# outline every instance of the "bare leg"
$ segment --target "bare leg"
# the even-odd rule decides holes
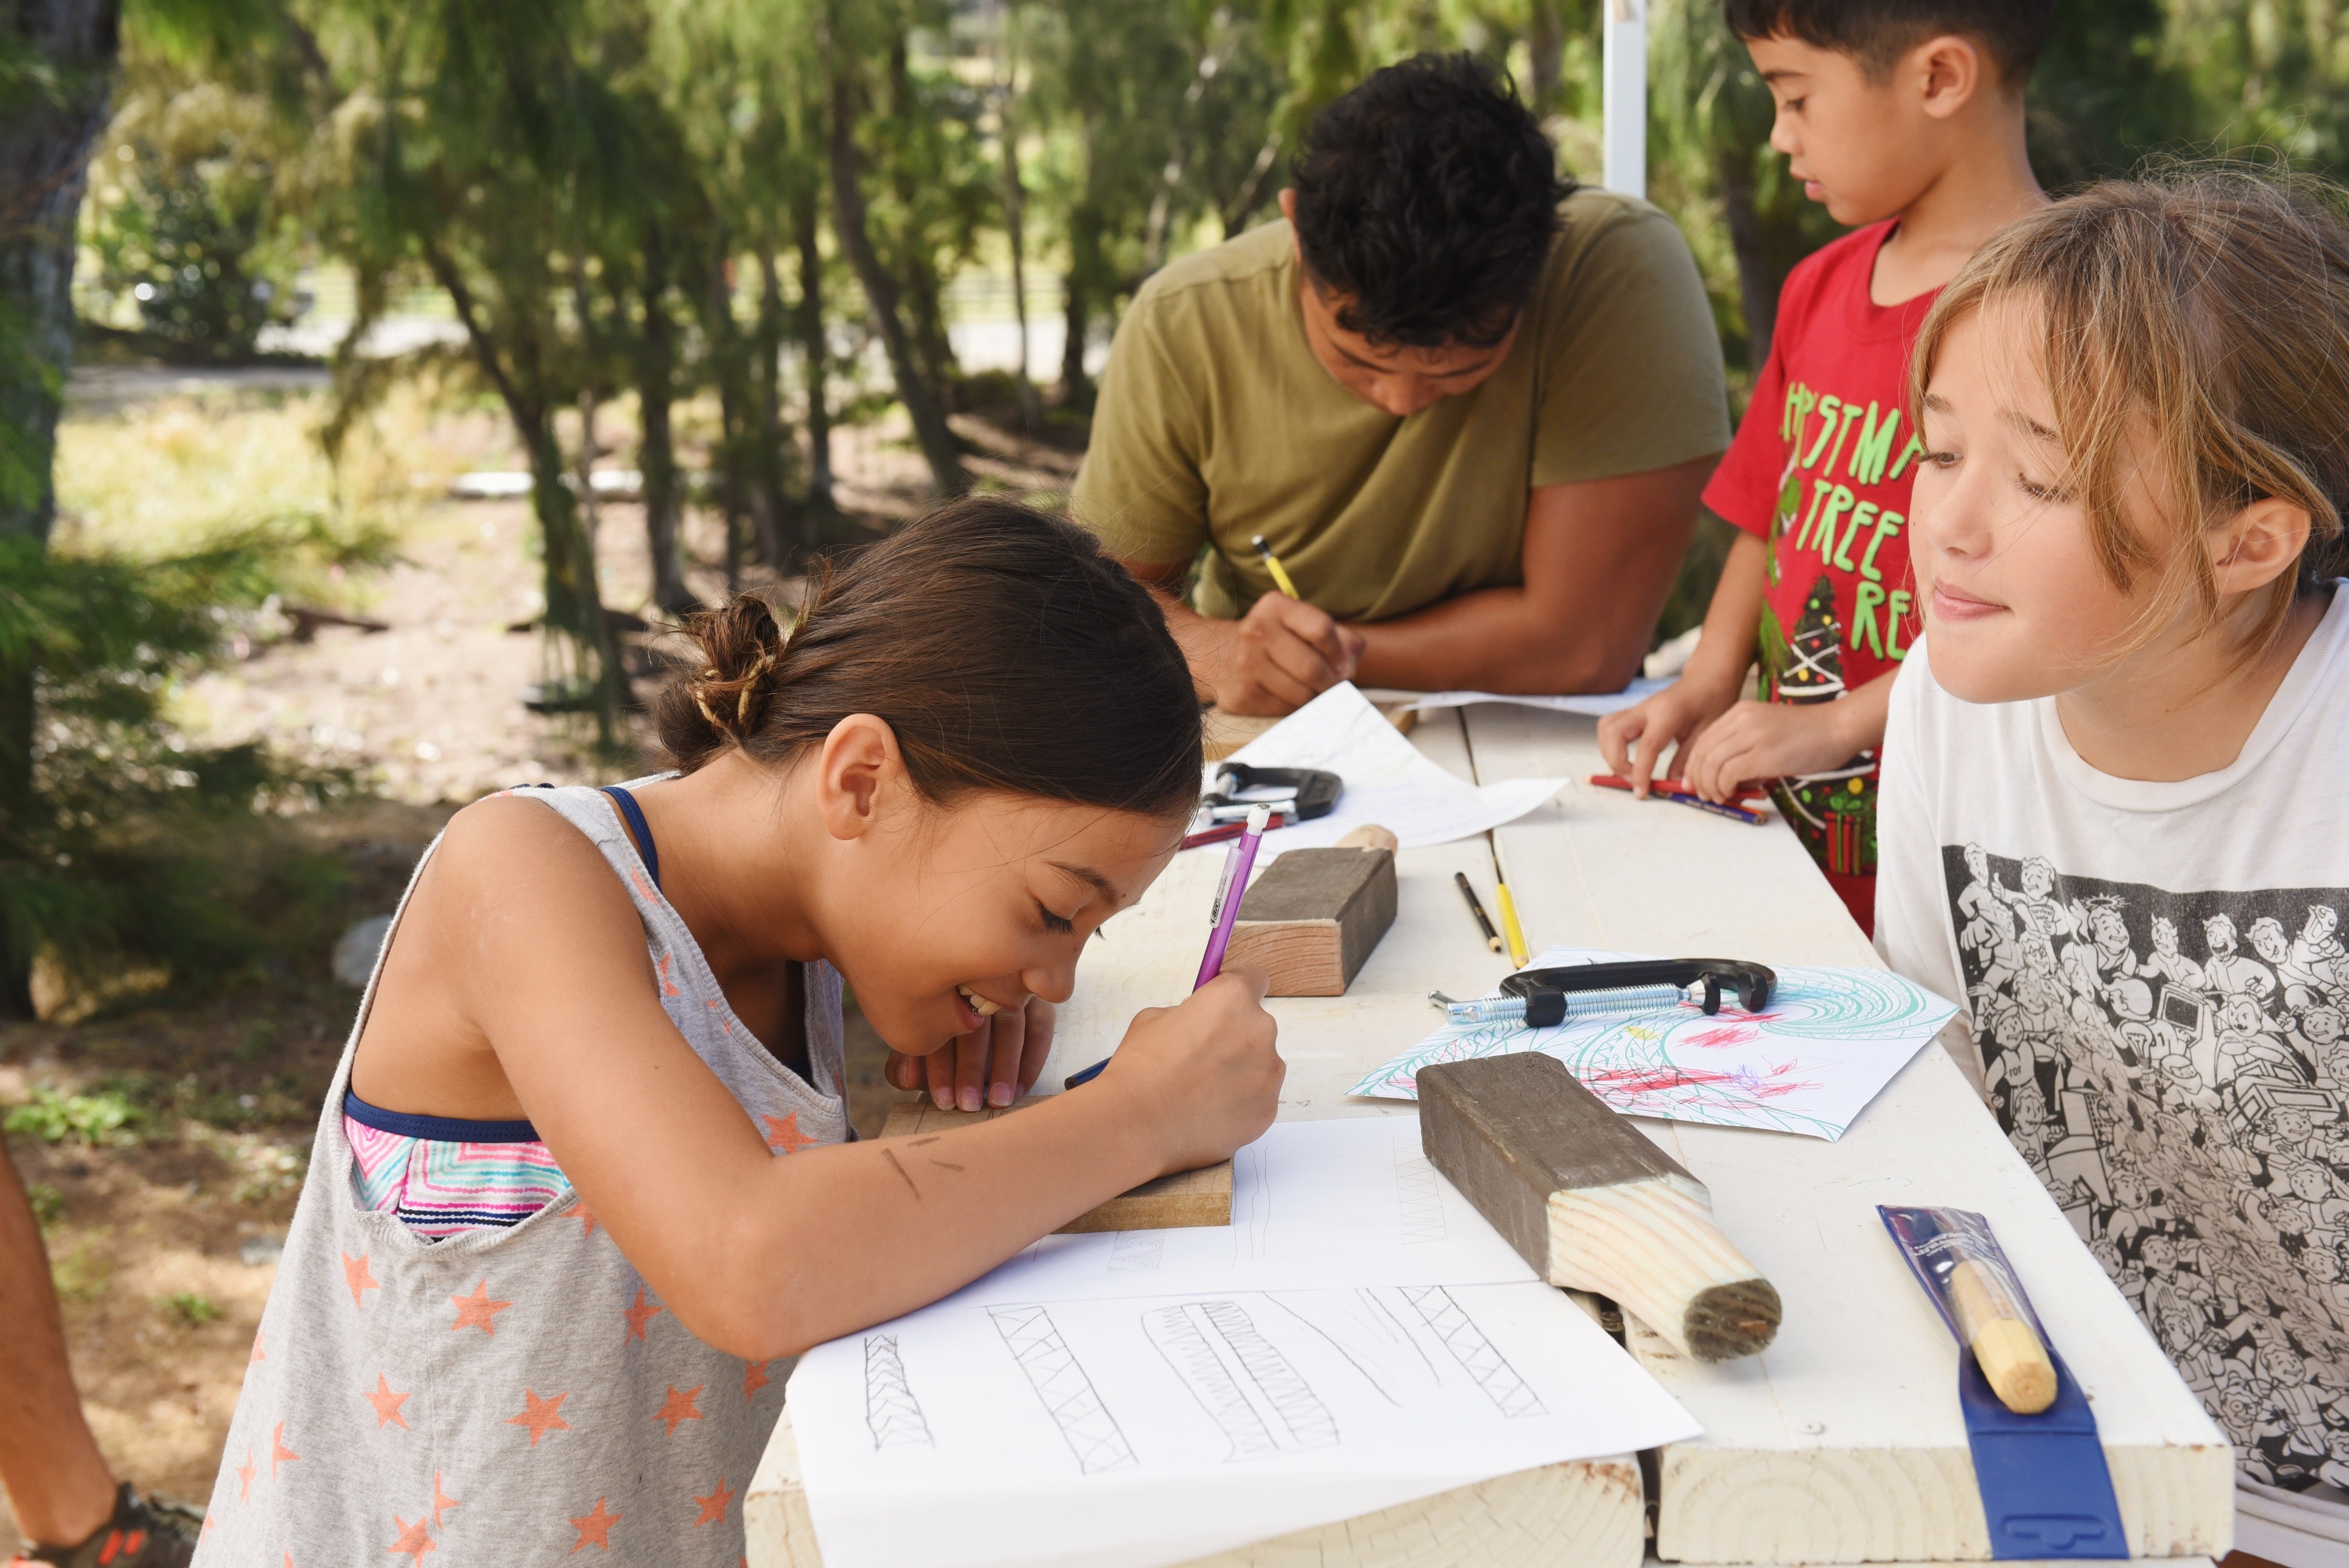
[[[20,1175],[0,1146],[0,1323],[9,1326],[0,1336],[0,1475],[21,1532],[35,1543],[70,1544],[84,1542],[109,1521],[115,1509],[116,1485],[87,1425],[67,1363],[60,1314],[46,1252]]]

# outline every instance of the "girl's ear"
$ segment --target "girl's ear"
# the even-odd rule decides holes
[[[2244,507],[2225,526],[2207,535],[2215,587],[2221,597],[2230,597],[2262,588],[2294,568],[2310,536],[2313,519],[2308,510],[2279,498],[2263,497]]]
[[[840,840],[858,839],[873,829],[896,794],[911,784],[896,739],[887,722],[872,714],[851,714],[835,724],[818,753],[816,784],[819,808],[829,834]]]

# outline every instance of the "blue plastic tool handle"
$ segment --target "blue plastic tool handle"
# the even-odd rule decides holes
[[[1994,1559],[2113,1559],[2130,1555],[2094,1417],[2083,1390],[2051,1345],[2049,1352],[2059,1380],[2054,1405],[2038,1415],[2016,1415],[1998,1399],[1972,1354],[1961,1350],[1959,1358],[1960,1397]]]

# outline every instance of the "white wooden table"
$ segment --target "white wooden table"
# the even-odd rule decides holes
[[[1967,1207],[1989,1214],[2054,1340],[2093,1402],[2133,1553],[2187,1561],[2223,1554],[2232,1541],[2232,1459],[2227,1444],[1939,1045],[1920,1054],[1838,1141],[1642,1119],[1637,1125],[1710,1186],[1722,1225],[1782,1293],[1785,1324],[1764,1355],[1713,1367],[1686,1361],[1630,1319],[1630,1350],[1702,1422],[1706,1436],[1652,1453],[1548,1467],[1215,1557],[1214,1568],[1335,1568],[1340,1564],[1541,1564],[1636,1568],[1649,1551],[1666,1562],[1720,1563],[1950,1563],[1987,1559],[1991,1548],[1955,1392],[1958,1350],[1880,1227],[1878,1202]],[[1529,942],[1802,964],[1875,965],[1874,952],[1783,824],[1760,828],[1583,784],[1600,766],[1592,721],[1490,704],[1432,716],[1412,738],[1431,757],[1479,782],[1548,774],[1571,780],[1556,801],[1495,835]],[[1507,971],[1473,926],[1451,877],[1463,869],[1489,895],[1494,868],[1482,838],[1402,853],[1398,919],[1344,998],[1272,1001],[1288,1067],[1283,1118],[1416,1114],[1412,1106],[1344,1098],[1343,1090],[1436,1023],[1426,992],[1482,995]],[[1219,857],[1185,855],[1086,958],[1045,1083],[1098,1056],[1136,1010],[1183,994],[1191,977]],[[787,1413],[745,1501],[750,1568],[821,1568]]]

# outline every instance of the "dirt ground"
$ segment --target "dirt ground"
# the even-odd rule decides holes
[[[0,1024],[0,1112],[42,1105],[60,1111],[49,1126],[7,1138],[40,1210],[88,1420],[118,1472],[139,1486],[201,1503],[207,1495],[332,1071],[350,1026],[356,996],[325,973],[287,973],[261,987],[174,1007],[119,1007],[77,1023]],[[542,675],[539,637],[507,629],[539,609],[525,502],[450,502],[422,506],[401,539],[402,565],[354,588],[351,606],[388,630],[324,627],[308,641],[264,641],[191,685],[183,706],[190,728],[224,742],[259,734],[290,755],[353,768],[372,794],[359,805],[288,825],[345,867],[345,920],[389,910],[417,856],[458,805],[513,783],[590,781],[596,774],[568,722],[526,711],[519,693]],[[840,431],[833,448],[843,506],[877,532],[920,508],[926,473],[895,431],[867,427]],[[1075,469],[1071,453],[960,420],[981,483],[1015,492],[1064,493]],[[639,506],[602,505],[598,565],[606,603],[636,610],[650,589]],[[497,421],[477,410],[433,423],[418,467],[436,472],[516,466]],[[875,1131],[892,1094],[880,1080],[881,1043],[851,1012],[851,1116],[862,1131]],[[704,515],[688,525],[691,586],[712,599],[725,589],[719,525]],[[142,408],[109,401],[78,417],[137,420]],[[240,394],[211,392],[185,401],[195,417]],[[0,1508],[0,1555],[19,1542]]]

